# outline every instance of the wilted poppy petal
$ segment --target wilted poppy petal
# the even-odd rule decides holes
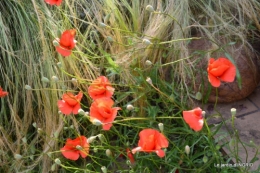
[[[208,74],[208,79],[212,86],[215,87],[219,87],[220,85],[220,80],[216,77],[212,75],[209,73]]]
[[[236,67],[233,65],[221,76],[220,77],[221,80],[227,82],[233,82],[235,78],[236,74]]]
[[[77,160],[79,157],[79,153],[75,150],[77,149],[73,149],[73,151],[70,147],[68,148],[67,146],[63,146],[65,147],[61,148],[61,152],[64,157],[71,160]]]
[[[160,149],[155,151],[158,156],[162,158],[163,157],[165,156],[165,152],[162,150]]]
[[[58,107],[61,112],[66,115],[68,115],[73,111],[73,107],[72,107],[69,105],[63,100],[59,100],[58,103]]]
[[[129,148],[126,149],[128,159],[129,159],[132,164],[135,162],[134,157]]]

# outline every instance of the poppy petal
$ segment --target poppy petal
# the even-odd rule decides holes
[[[202,129],[204,121],[203,122],[203,118],[201,118],[197,115],[195,115],[193,110],[189,110],[191,111],[183,111],[183,117],[185,121],[190,127],[192,129],[195,131],[200,131]]]
[[[73,111],[73,107],[72,107],[69,105],[63,100],[59,100],[58,103],[58,107],[61,112],[66,115],[68,115]]]
[[[111,126],[112,128],[112,123],[105,123],[107,124],[103,124],[102,128],[104,129],[102,130],[110,130]]]
[[[225,64],[221,64],[221,65],[215,68],[213,68],[208,72],[211,74],[215,76],[221,76],[229,67],[229,66]]]
[[[78,104],[74,106],[72,111],[74,115],[75,114],[78,114],[78,112],[81,107],[79,103]]]
[[[169,143],[168,142],[167,138],[162,134],[160,132],[157,137],[156,149],[165,148],[167,148]]]
[[[212,75],[209,73],[208,74],[208,79],[212,86],[215,87],[219,87],[220,85],[220,80],[216,77]]]
[[[220,76],[220,79],[225,82],[233,82],[235,78],[236,74],[236,68],[233,64],[227,71],[226,70],[224,74]]]
[[[71,150],[71,148],[67,148],[65,145],[64,147],[60,149],[63,156],[68,159],[73,160],[77,160],[79,158],[79,154],[77,150]]]

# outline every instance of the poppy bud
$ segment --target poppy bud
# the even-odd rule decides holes
[[[146,60],[145,63],[145,65],[149,67],[150,65],[151,67],[152,63],[150,60]]]
[[[197,100],[201,100],[202,99],[202,95],[201,92],[197,92],[195,97]]]
[[[190,152],[190,148],[187,144],[185,147],[185,152],[188,156]]]
[[[95,140],[97,136],[92,136],[87,139],[87,143],[91,143]]]
[[[85,113],[83,109],[79,109],[78,112],[78,114],[83,115],[85,115]]]
[[[60,62],[58,62],[57,65],[58,67],[62,67],[62,63]]]
[[[152,81],[150,77],[147,77],[146,81],[151,85],[152,85]]]
[[[164,128],[164,124],[163,123],[159,123],[158,126],[161,132],[163,132]]]
[[[107,26],[105,23],[101,22],[99,24],[100,28],[106,28]]]
[[[77,144],[76,149],[81,150],[83,149],[82,146],[78,145]]]
[[[37,131],[39,134],[43,131],[42,130],[41,128],[38,128]]]
[[[129,103],[126,107],[128,111],[129,110],[130,111],[134,109],[134,106],[130,104]]]
[[[28,157],[32,160],[34,160],[34,156],[32,155]]]
[[[48,157],[50,157],[51,159],[52,154],[53,153],[49,152],[47,153]]]
[[[60,165],[61,163],[60,159],[58,158],[57,158],[54,160],[57,165]]]
[[[203,157],[203,162],[206,163],[208,162],[208,157],[206,156]]]
[[[25,145],[27,143],[27,139],[28,138],[24,137],[23,136],[22,141]]]
[[[54,163],[51,167],[51,171],[55,171],[56,169],[56,164]]]
[[[98,148],[94,148],[93,150],[95,154],[96,153],[98,152]]]
[[[105,138],[103,134],[98,134],[97,136],[101,142],[104,142],[105,140]]]
[[[53,39],[53,44],[55,47],[60,46],[60,44],[56,38],[54,41]]]
[[[57,131],[55,132],[54,132],[53,136],[56,138],[58,138],[59,134]]]
[[[131,161],[129,160],[127,160],[126,163],[127,165],[131,165]]]
[[[109,42],[113,42],[114,41],[112,37],[111,36],[107,36],[106,38]]]
[[[35,122],[32,124],[35,129],[37,127],[37,123]]]
[[[106,151],[106,155],[109,157],[113,156],[112,155],[112,153],[110,149],[107,149]]]
[[[236,142],[237,141],[233,138],[232,137],[229,143],[229,147],[232,148],[235,146]]]
[[[89,116],[89,112],[85,112],[84,115],[84,116],[88,117]]]
[[[218,144],[216,146],[217,151],[218,150],[222,147]]]
[[[31,90],[32,89],[30,85],[25,85],[25,89],[27,90]]]
[[[104,19],[104,23],[108,23],[108,22],[110,18],[111,14],[110,13],[106,15]]]
[[[19,154],[14,154],[14,158],[17,160],[21,160],[22,158],[23,157]]]
[[[205,118],[205,116],[206,112],[204,111],[202,111],[202,117]]]
[[[149,39],[143,39],[143,41],[142,41],[145,45],[149,45],[152,44]]]
[[[74,126],[72,125],[69,127],[72,129],[74,129]]]
[[[52,76],[51,80],[52,78],[52,81],[57,82],[59,80],[57,76]]]
[[[154,8],[150,5],[147,5],[146,8],[146,10],[150,12],[154,12]]]
[[[104,166],[102,166],[101,169],[103,173],[107,173],[107,168]]]
[[[49,83],[49,79],[45,77],[43,77],[42,76],[41,81],[45,83]]]
[[[71,80],[74,85],[78,84],[77,83],[77,79],[73,78]]]
[[[91,122],[95,125],[98,126],[102,125],[102,122],[100,120],[96,119],[95,119]]]
[[[231,108],[231,112],[232,116],[235,116],[236,114],[236,109],[235,108]]]
[[[69,128],[67,127],[62,128],[65,130],[66,130]]]

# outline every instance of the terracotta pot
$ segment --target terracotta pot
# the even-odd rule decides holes
[[[217,98],[218,103],[233,102],[245,98],[253,92],[257,86],[260,80],[260,62],[259,58],[255,52],[251,49],[240,43],[235,43],[237,44],[224,46],[225,51],[233,58],[241,76],[241,80],[242,84],[240,90],[237,79],[233,82],[229,83],[221,82],[221,86],[217,88],[217,94],[216,92],[216,88],[212,87],[210,94],[208,98],[208,102],[215,102]],[[207,74],[207,69],[208,61],[210,57],[217,59],[219,57],[226,57],[224,51],[219,51],[219,47],[214,44],[205,37],[199,40],[193,40],[189,45],[190,54],[196,52],[194,51],[210,52],[212,53],[199,54],[194,56],[194,61],[198,60],[195,67],[196,71],[195,91],[199,91],[202,93],[204,100],[210,84],[208,81]],[[225,38],[219,38],[219,43],[223,43],[220,46],[226,45],[228,43]]]

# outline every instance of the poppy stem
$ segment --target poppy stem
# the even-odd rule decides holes
[[[181,110],[181,107],[175,102],[176,101],[170,98],[169,97],[169,96],[164,93],[157,88],[152,84],[150,84],[155,90],[164,96],[168,99],[173,103],[175,103],[173,104]]]

